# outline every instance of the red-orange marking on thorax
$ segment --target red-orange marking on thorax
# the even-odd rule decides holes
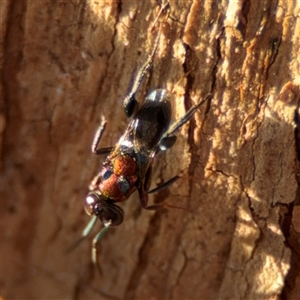
[[[127,155],[119,155],[121,156],[117,156],[116,159],[113,160],[113,163],[114,173],[117,175],[126,177],[131,176],[136,174],[137,168],[136,162],[131,156]]]
[[[137,167],[136,162],[131,156],[127,155],[118,155],[115,159],[111,159],[111,167],[105,169],[104,174],[108,169],[112,169],[112,174],[106,179],[101,182],[100,183],[99,187],[103,195],[109,198],[118,202],[126,200],[128,197],[136,188],[134,185],[137,180]],[[125,192],[124,188],[127,188]]]

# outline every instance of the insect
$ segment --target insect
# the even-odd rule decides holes
[[[118,226],[123,222],[124,214],[123,209],[116,204],[122,202],[127,200],[133,192],[138,191],[141,205],[145,209],[152,210],[173,206],[165,203],[148,206],[148,195],[168,186],[180,177],[176,176],[152,190],[149,190],[150,186],[152,165],[155,157],[159,152],[164,151],[170,148],[175,144],[176,140],[175,132],[192,118],[197,109],[206,101],[211,97],[209,95],[206,99],[195,105],[174,125],[170,125],[172,112],[169,92],[164,89],[158,89],[151,92],[145,99],[144,103],[140,106],[135,97],[137,91],[145,75],[149,70],[152,64],[158,43],[158,38],[154,48],[146,63],[141,68],[129,93],[124,100],[124,110],[126,115],[131,119],[124,133],[114,147],[98,148],[98,146],[106,126],[106,121],[103,115],[101,123],[95,135],[92,145],[92,152],[97,155],[108,154],[100,171],[92,181],[89,187],[90,191],[85,199],[85,209],[88,214],[93,216],[83,232],[82,239],[88,235],[95,224],[97,219],[100,219],[104,226],[102,230],[94,237],[92,245],[92,262],[98,265],[97,256],[97,245],[102,236],[109,228]]]

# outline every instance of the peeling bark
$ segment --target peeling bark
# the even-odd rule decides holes
[[[159,29],[153,25],[160,9],[156,1],[28,1],[1,1],[2,82],[1,87],[2,191],[1,230],[2,266],[1,277],[3,299],[268,299],[296,299],[299,294],[300,247],[299,172],[300,142],[299,127],[300,111],[299,72],[300,4],[296,1],[169,1],[169,8],[159,19],[161,37],[153,68],[142,86],[138,96],[139,102],[150,89],[165,88],[174,94],[175,119],[180,118],[190,106],[212,92],[213,100],[199,109],[193,120],[181,130],[176,145],[157,159],[154,166],[153,187],[177,174],[183,177],[167,189],[152,196],[151,202],[166,201],[171,204],[188,208],[192,213],[174,209],[152,212],[142,210],[136,193],[124,204],[125,220],[120,227],[109,231],[101,242],[100,262],[103,274],[95,273],[90,265],[91,236],[70,254],[65,252],[80,235],[89,218],[83,210],[83,200],[90,182],[102,161],[90,153],[90,144],[102,114],[109,120],[101,145],[110,146],[115,144],[127,124],[122,105],[135,74],[151,52]]]

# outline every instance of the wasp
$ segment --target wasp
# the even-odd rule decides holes
[[[170,98],[171,94],[166,89],[157,89],[151,92],[145,99],[144,103],[140,107],[135,95],[144,77],[152,65],[155,53],[158,43],[158,38],[156,44],[151,54],[146,62],[141,68],[137,75],[133,85],[130,91],[124,100],[123,104],[125,113],[130,121],[124,133],[114,147],[98,148],[99,144],[107,123],[103,115],[101,123],[95,135],[92,145],[92,153],[99,155],[107,154],[107,156],[100,171],[92,181],[89,188],[90,190],[85,199],[85,210],[92,217],[82,234],[82,238],[87,236],[95,224],[97,219],[100,219],[104,226],[102,230],[94,237],[92,245],[92,262],[97,265],[97,245],[102,236],[109,228],[118,226],[123,222],[124,214],[122,208],[118,206],[118,202],[126,201],[134,191],[138,192],[141,205],[144,209],[151,210],[172,206],[164,203],[148,206],[148,195],[168,186],[179,178],[179,176],[174,177],[152,190],[150,190],[152,164],[157,154],[170,148],[176,143],[176,131],[191,119],[198,108],[211,97],[209,96],[204,100],[190,108],[186,114],[176,123],[171,125],[172,108]]]

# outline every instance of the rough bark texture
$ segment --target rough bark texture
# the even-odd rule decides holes
[[[153,187],[179,173],[184,176],[170,187],[152,196],[151,202],[161,201],[187,208],[193,212],[174,209],[152,212],[142,210],[136,193],[124,204],[125,220],[121,227],[109,231],[101,242],[100,261],[103,275],[92,271],[90,264],[91,237],[70,253],[65,252],[80,235],[89,218],[83,210],[83,200],[90,182],[103,160],[90,154],[90,144],[102,113],[109,121],[101,146],[114,145],[127,124],[121,103],[132,82],[133,76],[151,53],[159,26],[152,27],[160,9],[157,1],[67,1],[1,1],[2,82],[1,89],[2,107],[1,122],[3,162],[1,209],[1,294],[4,299],[277,299],[296,299],[300,292],[300,238],[299,161],[300,154],[299,131],[300,36],[299,1],[272,0],[250,1],[169,1],[169,8],[157,19],[161,26],[161,37],[153,68],[141,89],[138,99],[142,101],[144,94],[150,89],[165,88],[173,93],[176,120],[192,105],[209,93],[213,94],[213,100],[200,108],[193,120],[180,131],[176,145],[157,159],[154,166]],[[93,235],[102,227],[99,221]]]

